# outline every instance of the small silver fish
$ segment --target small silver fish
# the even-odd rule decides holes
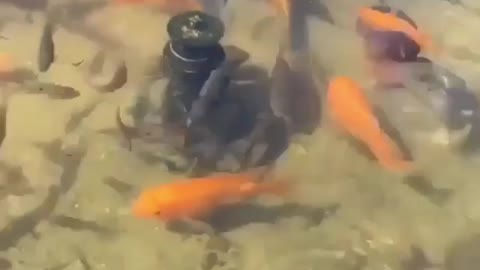
[[[43,72],[47,72],[54,60],[55,49],[55,45],[53,39],[53,28],[51,24],[47,21],[44,26],[42,35],[40,41],[38,52],[38,67],[39,71]]]
[[[23,92],[27,94],[44,94],[53,99],[72,99],[77,97],[81,94],[78,91],[71,87],[52,83],[36,81],[35,79],[30,81],[26,81],[23,83],[21,85]]]
[[[1,106],[0,104],[0,146],[2,145],[4,140],[6,136],[7,131],[7,106],[6,104],[2,104]]]

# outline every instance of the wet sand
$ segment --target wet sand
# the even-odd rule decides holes
[[[20,166],[33,192],[28,195],[11,195],[0,197],[0,257],[10,262],[13,269],[133,269],[140,270],[163,269],[199,269],[207,254],[208,236],[183,236],[166,230],[160,222],[139,220],[131,216],[128,209],[133,194],[122,194],[105,184],[104,179],[112,176],[135,187],[134,191],[182,176],[169,174],[164,166],[148,164],[126,150],[118,136],[108,136],[99,131],[115,128],[115,112],[118,105],[124,111],[133,101],[144,78],[146,69],[158,56],[167,38],[163,28],[169,18],[141,8],[106,7],[93,12],[85,18],[85,26],[93,28],[117,43],[111,50],[128,61],[130,76],[127,85],[112,93],[98,93],[87,84],[83,77],[84,65],[74,66],[79,61],[91,59],[98,48],[106,45],[101,41],[89,40],[80,35],[59,27],[54,36],[57,49],[55,62],[47,73],[39,75],[40,79],[75,87],[82,95],[72,100],[53,100],[37,95],[15,95],[9,102],[7,136],[2,147],[1,161],[12,166]],[[371,269],[402,269],[403,262],[410,257],[412,246],[420,247],[433,262],[443,263],[446,250],[455,239],[478,231],[477,223],[480,218],[478,168],[476,162],[459,157],[450,148],[432,144],[429,139],[406,134],[406,141],[413,151],[417,165],[436,187],[454,189],[455,193],[447,204],[439,206],[403,183],[401,176],[388,173],[358,152],[333,130],[326,119],[316,133],[291,146],[280,160],[280,173],[290,174],[299,185],[298,195],[291,202],[319,209],[339,204],[339,209],[322,220],[314,220],[312,215],[280,216],[271,223],[258,222],[253,218],[249,223],[229,229],[224,235],[233,244],[229,252],[220,252],[224,262],[212,269],[321,269],[344,270]],[[366,74],[359,40],[353,31],[353,12],[361,2],[343,0],[326,2],[337,24],[333,26],[321,21],[311,21],[312,45],[314,55],[330,74],[352,76],[366,85],[371,81]],[[270,70],[274,63],[279,32],[274,29],[260,42],[250,41],[250,34],[256,21],[273,13],[263,2],[250,0],[231,2],[235,9],[224,44],[233,44],[249,52],[253,63]],[[12,54],[19,67],[36,70],[36,53],[44,17],[42,12],[32,12],[33,23],[26,23],[24,11],[1,6],[0,19],[6,18],[1,34],[9,39],[0,41],[0,52]],[[34,145],[50,143],[60,137],[68,148],[86,148],[77,173],[66,177],[73,184],[61,192],[52,208],[45,210],[45,218],[18,223],[18,219],[30,213],[50,196],[51,187],[62,183],[65,169],[46,158],[43,151]],[[441,31],[423,15],[432,12],[420,4],[431,3],[440,11],[446,9],[466,15],[470,12],[441,1],[419,1],[418,9],[405,5],[405,10],[438,40],[465,33],[474,33],[480,24],[480,18],[469,14],[471,27]],[[438,59],[477,87],[479,82],[475,75],[478,65],[469,59],[460,59],[448,55],[460,49],[476,51],[473,40],[455,38],[447,48],[447,55]],[[52,222],[47,216],[64,215],[94,222],[105,230],[95,231],[66,228]],[[65,128],[71,116],[96,102],[98,106],[72,131],[65,134]],[[279,202],[260,199],[258,204],[271,205]],[[255,216],[254,209],[249,209],[243,216]],[[14,231],[20,235],[12,241]],[[10,184],[0,179],[2,186]]]

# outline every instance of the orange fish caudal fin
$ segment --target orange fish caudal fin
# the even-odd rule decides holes
[[[283,197],[291,195],[293,188],[293,186],[291,182],[289,182],[281,180],[276,180],[274,181],[268,182],[264,182],[257,184],[259,193],[263,193],[270,194],[278,196]]]
[[[388,170],[396,172],[410,172],[414,169],[413,162],[404,159],[404,155],[402,151],[397,147],[396,143],[383,132],[379,132],[377,138],[373,138],[367,143],[369,148],[372,152],[377,160],[382,166]]]
[[[419,45],[423,49],[435,53],[439,51],[433,44],[431,38],[427,35],[419,30],[414,26],[407,21],[399,17],[393,13],[386,13],[369,8],[362,8],[359,12],[359,17],[360,21],[368,27],[374,30],[385,31],[390,31],[401,32],[405,34]]]

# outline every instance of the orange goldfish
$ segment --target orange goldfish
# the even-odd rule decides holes
[[[170,14],[177,14],[181,12],[188,11],[199,10],[203,10],[202,5],[196,0],[114,0],[115,3],[120,4],[152,4],[156,5],[161,9],[165,11]]]
[[[13,61],[14,63],[12,56],[8,54],[2,53],[0,53],[0,73],[8,73],[14,70],[14,66]]]
[[[292,0],[269,0],[272,5],[278,14],[285,15],[283,16],[289,17],[290,9],[290,1]]]
[[[267,193],[281,196],[286,194],[290,190],[287,182],[280,181],[268,182],[261,182],[255,181],[259,178],[254,174],[250,173],[242,173],[240,174],[220,174],[206,177],[180,180],[148,189],[141,194],[133,206],[133,212],[135,216],[146,218],[155,217],[167,222],[185,219],[197,220],[208,217],[214,210],[221,206],[243,202],[258,195]]]
[[[379,122],[374,113],[373,109],[369,103],[367,98],[360,86],[353,80],[347,77],[335,77],[330,81],[327,96],[327,102],[329,111],[335,123],[351,135],[367,145],[378,161],[382,166],[389,170],[403,172],[410,171],[413,167],[410,161],[404,160],[403,153],[393,140],[381,129]]]
[[[393,13],[386,13],[370,8],[362,8],[359,12],[359,18],[363,24],[372,29],[380,31],[389,31],[402,32],[417,43],[421,48],[427,50],[431,51],[436,52],[437,50],[433,45],[431,38],[424,33],[417,29],[411,24],[407,21],[400,18]]]

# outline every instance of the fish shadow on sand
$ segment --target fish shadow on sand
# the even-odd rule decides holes
[[[449,201],[454,192],[452,189],[438,188],[433,185],[432,181],[422,174],[415,173],[406,176],[403,182],[415,191],[424,196],[434,204],[438,206],[442,206]],[[378,120],[383,131],[395,142],[402,152],[406,160],[413,161],[414,159],[410,150],[402,136],[400,131],[389,121],[384,111],[377,107],[374,107],[374,113]],[[366,145],[359,141],[349,138],[348,140],[351,146],[364,156],[373,161],[377,161],[373,154]]]
[[[374,113],[377,118],[381,128],[396,144],[398,146],[406,160],[413,161],[413,156],[411,151],[403,138],[401,133],[388,119],[387,115],[383,110],[378,107],[374,107]],[[369,149],[367,145],[350,137],[347,140],[352,147],[368,159],[372,161],[376,161],[377,159]]]
[[[47,6],[48,0],[0,0],[0,3],[4,4],[2,3],[10,4],[18,8],[30,11],[43,10],[45,10]]]
[[[224,233],[252,223],[261,223],[272,224],[286,218],[301,217],[307,219],[307,226],[316,226],[322,223],[327,218],[336,213],[340,206],[337,204],[330,205],[323,208],[314,207],[302,205],[295,203],[290,203],[277,206],[264,206],[252,203],[234,205],[217,209],[211,217],[204,221],[211,226],[216,233]],[[185,232],[185,228],[172,226],[169,229],[176,232]]]

